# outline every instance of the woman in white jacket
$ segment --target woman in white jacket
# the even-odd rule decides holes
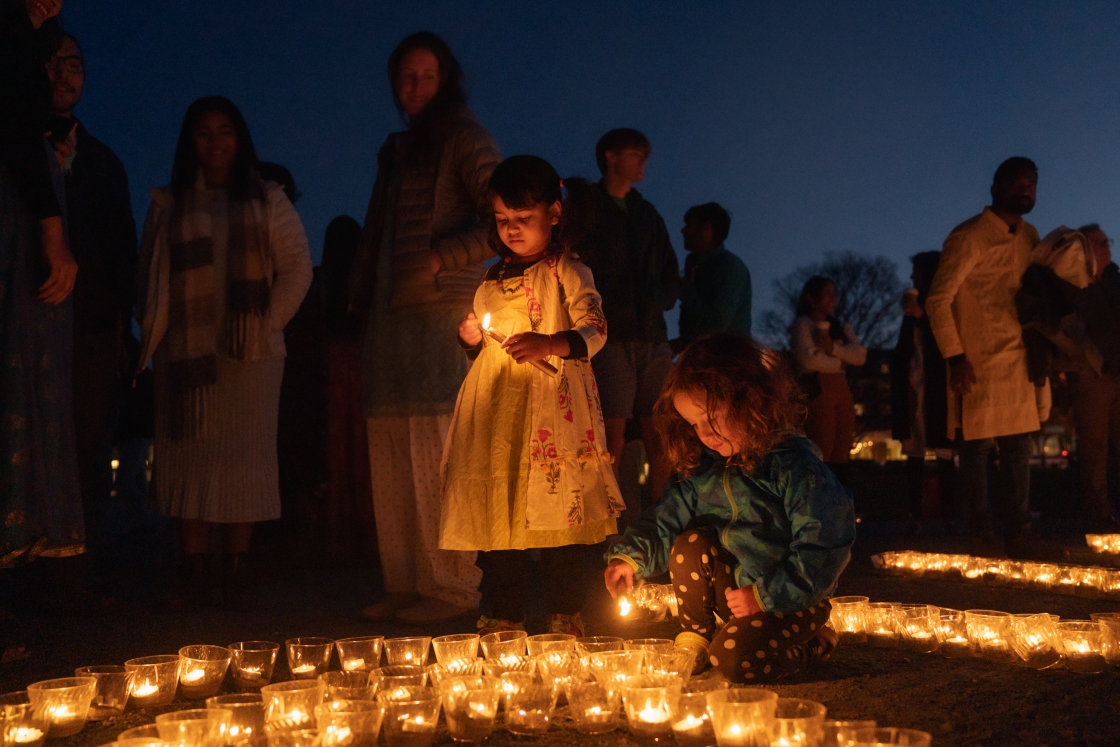
[[[790,328],[790,347],[802,374],[809,374],[819,385],[805,387],[810,398],[805,426],[806,435],[820,448],[825,462],[840,476],[848,462],[854,431],[854,405],[844,370],[847,365],[860,366],[866,361],[867,349],[860,342],[851,326],[835,319],[833,315],[838,304],[838,293],[834,281],[821,276],[814,276],[805,283],[797,306],[797,317]]]

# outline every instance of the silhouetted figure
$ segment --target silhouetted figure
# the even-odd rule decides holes
[[[854,404],[845,373],[845,367],[864,365],[868,351],[860,342],[851,325],[836,319],[834,315],[839,302],[838,288],[831,279],[815,275],[805,283],[797,307],[797,316],[790,328],[790,346],[792,354],[802,374],[800,380],[808,398],[808,413],[805,423],[805,433],[820,449],[824,460],[843,481],[847,482],[847,470],[854,432]]]
[[[962,490],[968,503],[975,554],[1001,556],[1005,550],[994,534],[988,484],[988,458],[994,444],[998,445],[1000,479],[1009,502],[1006,508],[1007,552],[1017,557],[1037,556],[1044,548],[1031,531],[1029,501],[1031,436],[1048,416],[1050,404],[1049,385],[1036,389],[1029,376],[1023,335],[1013,298],[1039,238],[1035,228],[1021,217],[1034,209],[1038,168],[1027,158],[1010,158],[998,166],[991,188],[992,206],[955,228],[945,242],[939,265],[926,304],[931,330],[949,366],[950,386],[954,394],[948,405],[948,436],[960,427],[963,439],[960,452]]]
[[[685,249],[689,254],[685,261],[684,276],[681,288],[680,337],[675,343],[678,351],[705,334],[720,331],[733,331],[749,336],[751,332],[752,310],[752,290],[750,273],[743,260],[725,248],[724,243],[729,233],[731,217],[719,203],[711,202],[692,207],[685,213],[682,234]]]
[[[205,594],[206,558],[211,524],[221,524],[228,580],[235,583],[242,573],[254,523],[280,517],[277,454],[278,401],[284,368],[284,327],[296,312],[310,284],[313,267],[300,218],[280,187],[261,180],[250,132],[236,105],[221,96],[200,98],[188,108],[179,137],[169,187],[155,190],[142,241],[138,309],[142,332],[141,367],[153,360],[156,392],[154,502],[162,514],[179,518],[183,550],[190,570],[190,590],[195,597]]]
[[[302,195],[297,189],[294,178],[290,171],[282,165],[272,162],[261,162],[258,166],[259,174],[263,180],[274,182],[280,186],[291,203],[295,205]]]
[[[98,529],[109,500],[113,477],[110,464],[115,426],[119,411],[121,370],[126,360],[123,339],[131,324],[136,291],[137,238],[126,173],[120,159],[72,115],[84,92],[85,64],[81,49],[75,38],[65,33],[47,68],[53,87],[51,128],[54,147],[65,177],[68,231],[71,249],[80,268],[74,288],[74,337],[73,362],[74,380],[73,413],[87,534],[91,543],[96,542]]]
[[[653,206],[631,185],[644,179],[644,167],[651,152],[651,144],[644,134],[634,129],[622,128],[609,131],[596,143],[596,161],[602,176],[599,186],[595,229],[591,241],[580,257],[592,270],[609,326],[609,341],[592,360],[606,422],[607,445],[615,461],[616,474],[625,443],[626,420],[637,419],[650,466],[649,484],[654,502],[660,500],[670,473],[661,450],[652,410],[673,361],[663,313],[675,306],[680,290],[679,266],[664,221]],[[627,520],[637,517],[641,506],[627,506]]]
[[[361,226],[354,218],[344,214],[332,220],[326,230],[320,276],[324,298],[327,345],[327,456],[328,481],[326,500],[326,528],[329,545],[339,554],[377,562],[377,538],[373,503],[371,499],[369,453],[365,414],[362,405],[362,387],[360,323],[349,311],[349,279],[361,235]]]
[[[923,519],[922,502],[927,450],[935,452],[942,515],[951,525],[956,507],[956,470],[953,451],[954,442],[947,434],[948,405],[947,400],[946,366],[930,329],[925,303],[940,259],[940,252],[930,251],[911,256],[913,290],[907,291],[903,298],[903,319],[897,344],[891,360],[891,409],[893,437],[901,441],[907,460],[907,486],[910,521],[907,532],[912,535],[921,534]]]
[[[453,619],[478,608],[480,572],[473,553],[438,550],[439,482],[437,476],[450,417],[468,362],[455,341],[456,327],[468,311],[491,250],[487,240],[491,210],[486,185],[500,157],[495,141],[467,109],[461,68],[445,42],[431,32],[419,32],[404,39],[389,57],[388,73],[395,103],[408,129],[388,136],[378,155],[378,168],[353,275],[352,299],[356,316],[363,322],[363,381],[370,455],[371,480],[383,577],[389,598],[362,611],[367,620],[394,618],[417,623]]]
[[[71,408],[72,303],[69,298],[77,268],[63,235],[62,204],[66,195],[61,170],[44,136],[52,98],[46,65],[58,42],[58,26],[48,18],[52,4],[4,0],[0,2],[0,424],[0,569],[42,554],[59,557],[83,552],[85,539]]]

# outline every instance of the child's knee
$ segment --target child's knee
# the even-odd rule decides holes
[[[711,561],[710,553],[713,546],[718,546],[718,536],[714,530],[703,528],[701,529],[689,529],[679,536],[672,547],[670,561],[670,570],[674,570],[678,567],[693,567],[699,565],[705,565]]]

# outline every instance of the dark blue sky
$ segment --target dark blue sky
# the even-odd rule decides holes
[[[1120,157],[1120,3],[901,2],[494,2],[211,0],[65,0],[62,22],[85,46],[88,87],[77,115],[119,154],[129,172],[138,222],[148,208],[147,188],[165,184],[182,115],[190,101],[205,94],[226,94],[243,108],[261,156],[289,166],[304,196],[298,205],[317,259],[326,222],[343,211],[362,220],[374,175],[375,154],[387,132],[400,128],[385,76],[387,54],[406,33],[427,28],[447,38],[467,73],[471,106],[507,155],[529,152],[548,158],[564,174],[596,176],[593,143],[608,128],[633,125],[647,133],[655,147],[641,191],[661,210],[680,254],[680,215],[691,204],[716,199],[733,213],[729,247],[745,259],[754,274],[756,318],[770,298],[770,281],[832,249],[887,255],[908,275],[906,256],[939,245],[951,228],[984,206],[993,168],[1007,155],[1030,155],[1040,167],[1039,202],[1030,218],[1043,234],[1055,225],[1096,221],[1119,235]]]

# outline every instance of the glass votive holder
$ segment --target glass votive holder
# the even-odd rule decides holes
[[[624,650],[633,651],[643,651],[655,653],[671,653],[674,649],[674,640],[665,638],[639,638],[624,641]]]
[[[646,652],[642,651],[607,651],[587,656],[583,661],[585,671],[597,682],[621,694],[623,688],[628,679],[641,675]]]
[[[542,682],[555,687],[560,695],[565,695],[567,685],[575,679],[583,679],[583,672],[581,660],[572,652],[555,651],[531,657],[535,663],[535,667]]]
[[[456,634],[436,637],[432,639],[431,644],[436,658],[436,662],[441,664],[450,661],[460,659],[476,659],[478,654],[480,636],[476,634]]]
[[[339,656],[340,666],[343,671],[369,671],[380,666],[382,648],[384,636],[361,636],[339,639],[334,642]]]
[[[179,654],[181,661],[179,673],[180,691],[183,697],[191,700],[204,699],[215,695],[220,688],[231,659],[231,653],[227,647],[204,645],[192,645],[180,649]]]
[[[127,729],[119,733],[116,741],[128,743],[137,742],[143,740],[149,740],[161,741],[159,735],[159,731],[156,725],[153,723]]]
[[[1100,553],[1105,553],[1107,545],[1105,535],[1097,534],[1086,534],[1085,537],[1087,545],[1095,552]]]
[[[614,730],[618,724],[618,717],[621,699],[620,693],[595,682],[571,681],[565,689],[568,702],[569,716],[573,721],[575,730],[584,735],[604,734]]]
[[[303,729],[284,732],[273,732],[251,738],[243,742],[238,743],[237,747],[319,747],[319,734],[317,729]]]
[[[464,677],[445,680],[441,693],[444,713],[450,735],[454,741],[476,743],[487,739],[494,729],[501,693],[498,680],[488,677]]]
[[[829,624],[838,633],[840,642],[845,643],[866,643],[866,617],[868,597],[864,596],[843,596],[830,599],[831,607]]]
[[[900,636],[898,619],[900,608],[898,604],[889,602],[875,602],[866,604],[866,625],[867,641],[871,646],[889,648],[898,646]]]
[[[515,630],[511,631],[501,631],[481,636],[480,643],[485,659],[494,659],[506,656],[527,656],[527,646],[526,641],[528,636],[525,631]]]
[[[531,674],[535,673],[536,659],[532,657],[507,654],[498,658],[482,660],[485,675],[497,678],[506,673],[526,673]]]
[[[856,731],[860,729],[875,729],[878,723],[873,720],[832,720],[826,719],[822,724],[820,747],[849,747],[853,743]]]
[[[316,722],[322,747],[334,747],[344,745],[352,747],[377,747],[379,735],[384,713],[384,706],[371,700],[352,700],[340,699],[319,704],[315,709]]]
[[[45,740],[51,726],[42,709],[32,705],[27,691],[18,691],[0,695],[0,743],[6,747],[39,747]]]
[[[856,730],[852,747],[877,747],[881,745],[904,745],[908,747],[930,747],[933,738],[929,733],[913,729],[906,729],[890,727],[877,727]]]
[[[219,747],[226,744],[233,714],[229,709],[219,708],[204,708],[175,711],[155,716],[155,723],[161,740],[177,747]]]
[[[616,636],[589,636],[576,638],[576,650],[583,656],[610,651],[620,651],[624,650],[624,639]]]
[[[407,665],[423,667],[427,665],[430,645],[432,640],[430,636],[421,636],[417,637],[401,637],[385,639],[383,646],[387,666]]]
[[[27,689],[28,698],[33,708],[40,709],[48,723],[48,738],[66,737],[80,732],[84,727],[88,717],[88,712],[97,688],[97,680],[92,677],[67,677],[41,681],[29,685]]]
[[[821,733],[827,710],[824,705],[810,700],[795,698],[778,698],[774,715],[769,721],[769,744],[784,747],[817,747],[821,738]]]
[[[678,696],[676,707],[672,714],[672,726],[673,736],[678,747],[707,747],[715,743],[715,737],[707,707],[708,701],[706,692],[697,692],[693,693],[683,693]]]
[[[1105,669],[1106,664],[1102,650],[1102,636],[1101,623],[1081,621],[1063,621],[1056,624],[1063,643],[1063,652],[1066,669],[1081,673],[1099,673]]]
[[[934,633],[933,624],[928,607],[924,605],[903,607],[901,621],[902,643],[903,647],[912,651],[924,653],[938,651],[938,641]]]
[[[1041,589],[1049,589],[1054,586],[1057,580],[1058,572],[1058,567],[1050,564],[1034,563],[1027,564],[1027,573],[1030,584]]]
[[[971,648],[967,630],[967,624],[964,612],[949,608],[930,606],[928,610],[934,633],[938,641],[941,654],[947,658],[966,658],[971,656]]]
[[[1010,625],[1009,644],[1023,666],[1035,669],[1045,669],[1056,665],[1061,661],[1062,641],[1053,622],[1048,614],[1013,615]]]
[[[230,669],[231,677],[236,688],[243,691],[258,690],[271,681],[280,646],[276,643],[267,641],[245,641],[231,644],[227,647],[231,655]]]
[[[131,659],[125,662],[124,667],[132,676],[130,688],[129,702],[135,709],[170,704],[174,699],[177,687],[180,659],[179,655],[158,655]]]
[[[682,685],[690,680],[695,663],[695,653],[690,650],[681,650],[668,653],[660,653],[646,652],[643,661],[643,673],[658,673],[671,674],[681,679]]]
[[[376,693],[371,681],[370,671],[361,671],[330,671],[320,675],[319,679],[324,685],[325,700],[372,700]]]
[[[116,740],[100,746],[102,747],[166,747],[167,743],[157,737],[151,738],[140,738],[125,740]]]
[[[120,715],[124,711],[128,698],[131,675],[122,665],[81,666],[75,670],[75,677],[93,677],[96,681],[96,690],[87,715],[90,720],[100,720]]]
[[[529,656],[537,656],[554,652],[564,653],[575,652],[576,635],[557,634],[544,634],[529,636],[526,639],[527,652]]]
[[[1101,625],[1102,635],[1102,653],[1108,663],[1114,666],[1120,663],[1120,612],[1112,612],[1108,613],[1091,613],[1090,618]]]
[[[673,735],[673,713],[676,709],[680,691],[679,683],[667,685],[662,684],[648,687],[640,676],[636,686],[628,685],[623,688],[623,706],[631,734],[640,740],[663,740]]]
[[[774,714],[778,698],[776,693],[758,688],[735,688],[724,690],[716,690],[708,693],[708,710],[718,747],[752,747],[768,741],[769,723]]]
[[[382,736],[386,747],[428,747],[434,739],[441,706],[441,698],[433,688],[421,687],[401,687],[378,693],[377,701],[385,706],[385,713],[382,725]]]
[[[270,731],[287,731],[310,728],[313,724],[315,706],[322,702],[325,686],[319,679],[295,680],[262,686],[261,693],[265,708],[265,722]]]
[[[230,718],[227,734],[227,742],[232,745],[262,734],[265,723],[265,708],[262,696],[258,693],[241,693],[215,696],[206,699],[206,708],[230,711]]]
[[[559,694],[551,685],[535,682],[532,674],[522,673],[506,673],[501,676],[500,687],[504,704],[506,725],[508,731],[514,734],[528,736],[544,734],[548,730]]]
[[[317,637],[298,637],[286,640],[287,659],[291,676],[296,679],[314,679],[328,670],[334,643],[332,639]]]
[[[1004,582],[1011,586],[1019,588],[1027,586],[1029,582],[1026,565],[1026,563],[1015,561],[1008,561],[1005,563]]]
[[[424,669],[418,666],[399,665],[383,667],[373,670],[369,673],[370,677],[369,681],[375,695],[385,692],[390,692],[405,688],[415,688],[424,687],[427,683],[427,675]]]
[[[1011,617],[1010,613],[991,610],[966,610],[965,614],[968,636],[974,655],[993,661],[1007,663],[1015,662],[1016,656],[1011,650],[1009,641]]]
[[[428,665],[424,671],[431,686],[438,688],[444,679],[456,677],[475,676],[485,676],[484,659],[475,659],[455,659],[447,662]]]

